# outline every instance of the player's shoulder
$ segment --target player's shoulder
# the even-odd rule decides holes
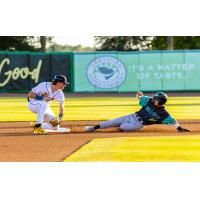
[[[37,85],[39,85],[43,86],[48,84],[50,82],[42,82]]]
[[[53,83],[49,82],[42,82],[44,84],[52,86],[50,85]]]
[[[52,83],[50,82],[42,82],[40,83],[42,88],[44,88],[48,90],[50,90],[51,86]]]
[[[39,88],[37,89],[44,87],[45,83],[46,82],[41,82],[39,83],[32,88],[34,89]]]
[[[150,97],[148,96],[141,96],[139,103],[142,107],[144,107],[149,103]]]
[[[141,100],[146,102],[153,101],[153,98],[149,96],[145,96],[145,95],[141,97]]]
[[[141,98],[151,99],[152,97],[146,95],[142,95],[144,96],[141,96]]]
[[[52,82],[44,82],[44,85],[46,85],[46,87],[51,87],[52,86]]]

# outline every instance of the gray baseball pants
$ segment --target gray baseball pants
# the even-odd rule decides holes
[[[125,132],[132,131],[137,131],[143,129],[143,125],[141,121],[140,122],[135,114],[131,114],[129,115],[128,115],[118,118],[111,120],[110,120],[103,122],[100,123],[100,128],[103,129],[111,127],[120,127],[121,130]]]

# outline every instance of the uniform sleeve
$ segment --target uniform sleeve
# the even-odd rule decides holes
[[[44,87],[44,83],[41,83],[39,84],[33,88],[32,87],[32,92],[36,94],[39,94],[43,88]]]
[[[149,96],[142,96],[140,99],[139,103],[142,107],[146,106],[150,98]]]
[[[54,98],[56,100],[61,104],[63,104],[65,100],[64,93],[61,91],[55,95]]]
[[[164,119],[162,123],[164,124],[171,125],[175,125],[177,123],[176,119],[175,119],[170,115]]]

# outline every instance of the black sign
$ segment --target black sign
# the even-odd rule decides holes
[[[62,74],[67,76],[69,83],[71,79],[70,75],[71,61],[71,55],[68,53],[38,53],[18,52],[13,53],[0,53],[0,91],[27,91],[41,82],[48,81],[52,81],[55,75]],[[71,91],[71,87],[67,87],[65,91]]]

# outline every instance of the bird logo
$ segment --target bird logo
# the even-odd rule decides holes
[[[105,79],[107,80],[111,78],[114,74],[114,70],[112,69],[110,69],[106,67],[99,67],[98,69],[100,73],[102,73]]]
[[[96,87],[97,88],[106,88],[106,89],[118,87],[122,84],[126,77],[126,70],[124,64],[118,59],[114,57],[110,56],[102,56],[96,58],[89,63],[87,70],[87,77],[90,83]]]

